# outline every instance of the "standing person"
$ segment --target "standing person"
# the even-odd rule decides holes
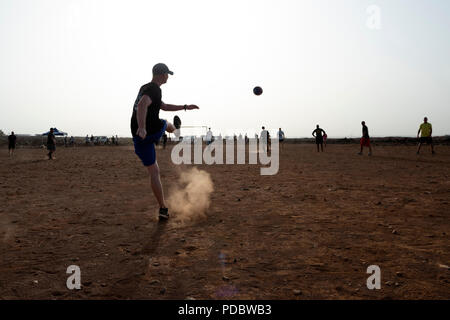
[[[70,145],[74,147],[75,145],[74,138],[75,137],[71,136],[69,142]]]
[[[173,111],[199,109],[196,105],[176,105],[166,104],[161,100],[162,96],[160,86],[167,82],[169,75],[174,75],[165,64],[159,63],[152,68],[153,77],[151,81],[141,87],[134,104],[131,120],[131,131],[133,138],[135,152],[147,169],[149,174],[152,190],[160,206],[159,215],[159,219],[169,219],[168,209],[165,202],[162,185],[160,180],[159,167],[156,158],[155,144],[160,138],[165,131],[169,132],[173,132],[177,129],[174,125],[167,121],[159,118],[159,113],[160,109],[167,111]]]
[[[163,136],[163,149],[167,148],[166,147],[167,141],[168,138],[166,133],[164,133]]]
[[[92,145],[94,142],[94,137],[91,133],[91,135],[90,140]]]
[[[208,130],[206,136],[206,144],[207,146],[211,144],[212,140],[213,134],[210,127],[209,129],[208,127]]]
[[[48,133],[47,144],[47,150],[49,151],[48,156],[49,160],[52,160],[53,158],[52,156],[53,154],[56,150],[56,139],[54,135],[54,131],[53,128],[50,128],[50,132]]]
[[[327,135],[328,134],[324,133],[323,138],[324,147],[326,148],[327,140]]]
[[[89,137],[90,136],[86,135],[85,142],[86,145],[89,145],[90,143]]]
[[[16,145],[16,142],[17,138],[13,131],[12,130],[11,135],[8,136],[8,146],[9,156],[12,157],[14,153]]]
[[[318,124],[317,123],[315,131],[314,129],[312,133],[312,134],[315,138],[317,148],[317,152],[319,152],[319,144],[321,148],[322,153],[324,151],[323,148],[323,135],[327,133],[322,129],[320,128]]]
[[[365,120],[361,122],[362,128],[362,137],[360,140],[360,152],[357,154],[362,155],[363,153],[363,148],[364,146],[369,147],[369,151],[368,155],[371,156],[372,154],[372,149],[371,147],[369,133],[368,128],[365,124]]]
[[[268,136],[268,131],[264,128],[266,127],[262,126],[262,130],[260,134],[260,142],[264,151],[267,152]]]
[[[278,135],[279,143],[281,148],[283,148],[283,142],[285,138],[285,134],[284,133],[281,129],[282,128],[279,128]]]
[[[119,145],[119,139],[117,134],[116,136],[116,140],[115,138],[116,144],[117,145]]]
[[[420,126],[417,134],[417,138],[419,138],[419,142],[417,152],[417,154],[419,154],[421,147],[422,143],[425,143],[430,144],[432,154],[435,154],[432,138],[432,127],[431,123],[428,122],[428,118],[426,116],[423,123]],[[421,133],[420,138],[419,137],[419,133],[420,135]]]

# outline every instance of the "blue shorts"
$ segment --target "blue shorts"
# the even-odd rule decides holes
[[[133,137],[134,146],[136,155],[140,158],[144,166],[148,166],[153,165],[156,161],[156,155],[155,144],[161,137],[167,128],[167,124],[166,120],[161,120],[163,121],[163,125],[162,129],[158,132],[147,136],[143,139],[138,136]]]

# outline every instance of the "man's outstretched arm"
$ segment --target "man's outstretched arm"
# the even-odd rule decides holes
[[[165,111],[171,111],[188,110],[199,109],[199,107],[195,105],[179,105],[165,104],[163,101],[160,108]]]

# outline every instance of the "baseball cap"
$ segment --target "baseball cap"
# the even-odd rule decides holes
[[[169,70],[169,69],[166,64],[162,63],[155,64],[152,70],[153,74],[157,75],[168,74],[173,75],[173,72]]]

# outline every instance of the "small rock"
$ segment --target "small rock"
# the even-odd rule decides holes
[[[161,282],[158,280],[152,280],[150,283],[150,285],[158,284]]]
[[[399,287],[397,286],[401,285],[397,282],[396,281],[395,286]]]
[[[302,293],[302,291],[300,290],[293,290],[294,295],[301,295]]]
[[[186,242],[186,240],[184,238],[179,241],[183,242]]]
[[[392,282],[391,281],[387,281],[386,283],[385,281],[385,285],[390,286],[392,285]]]
[[[229,277],[225,276],[224,276],[221,278],[225,281],[229,281],[231,279]]]
[[[33,280],[33,282],[34,284],[38,284],[38,280]]]
[[[186,300],[197,300],[193,297],[188,296],[187,298],[186,296]]]
[[[156,267],[160,265],[158,262],[154,262],[153,265],[153,266],[157,266]]]
[[[399,277],[403,277],[403,273],[399,272],[396,272],[396,275]]]
[[[446,265],[440,264],[439,263],[439,267],[442,268],[446,269],[450,269],[450,267]]]
[[[398,232],[394,229],[392,232],[392,234],[398,235]]]
[[[108,285],[105,283],[101,283],[102,288],[103,287],[106,287]]]

